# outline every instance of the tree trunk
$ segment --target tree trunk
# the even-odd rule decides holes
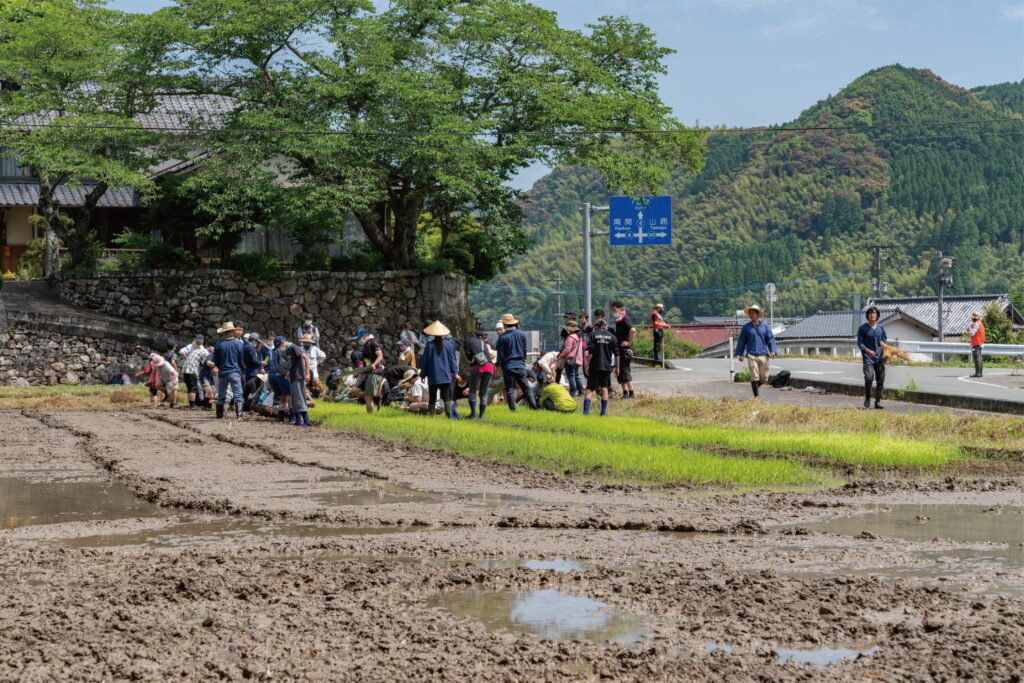
[[[419,219],[423,209],[423,199],[420,194],[403,191],[392,192],[386,207],[382,207],[380,211],[369,211],[356,214],[364,233],[372,245],[396,268],[407,268],[415,265],[415,238]],[[386,210],[393,214],[393,223],[388,226]]]
[[[108,185],[102,181],[86,194],[81,208],[75,220],[73,227],[69,232],[67,247],[71,250],[84,248],[92,231],[90,226],[92,214],[98,202],[108,189]]]
[[[56,196],[56,189],[65,178],[61,177],[54,182],[46,175],[37,173],[39,180],[38,210],[43,219],[45,238],[45,253],[43,263],[43,274],[47,279],[57,275],[59,268],[59,255],[60,241],[64,234],[64,227],[61,221],[59,201]]]

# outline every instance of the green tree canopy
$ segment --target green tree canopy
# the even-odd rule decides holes
[[[291,216],[332,217],[339,232],[345,215],[356,215],[369,242],[395,266],[413,264],[424,213],[436,224],[464,226],[441,244],[454,257],[489,244],[488,257],[503,262],[524,247],[519,197],[507,184],[518,171],[536,162],[585,164],[600,170],[610,186],[636,195],[660,186],[673,168],[698,169],[702,153],[702,135],[684,130],[657,95],[657,77],[666,71],[662,61],[671,51],[658,46],[648,27],[608,16],[580,31],[559,27],[556,15],[522,0],[394,0],[379,12],[369,0],[179,0],[175,11],[193,31],[187,47],[198,56],[205,82],[219,82],[216,92],[234,97],[239,106],[222,138],[222,154],[190,179],[195,186],[208,185],[207,213],[225,216],[239,191],[247,200],[281,204]],[[249,229],[243,222],[215,221],[210,230]],[[642,132],[667,128],[680,129],[676,135]],[[488,269],[473,265],[480,276]]]

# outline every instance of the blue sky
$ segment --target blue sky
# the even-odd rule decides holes
[[[895,63],[931,70],[947,81],[967,87],[1024,79],[1024,1],[982,0],[533,0],[537,4],[557,12],[564,27],[578,28],[602,15],[623,15],[652,27],[661,44],[678,51],[666,61],[669,72],[662,80],[662,97],[684,124],[751,126],[791,121],[803,110],[872,68]],[[158,0],[113,0],[109,6],[130,11],[149,11],[169,3]],[[539,166],[520,175],[515,184],[525,189],[546,171]]]

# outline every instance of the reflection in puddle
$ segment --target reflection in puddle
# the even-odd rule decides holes
[[[371,535],[417,531],[424,531],[427,527],[345,527],[292,523],[265,524],[228,519],[203,522],[185,523],[157,529],[124,534],[107,534],[63,539],[58,542],[65,547],[105,547],[122,546],[179,547],[229,540],[236,540],[249,536],[261,538],[290,537],[302,538]]]
[[[517,592],[468,590],[442,594],[430,600],[429,605],[443,607],[456,617],[473,617],[492,630],[501,630],[527,634],[559,641],[586,640],[597,642],[613,641],[628,645],[642,640],[650,631],[643,617],[612,607],[606,603],[550,589]]]
[[[877,645],[864,650],[856,650],[852,649],[823,647],[816,650],[801,650],[780,648],[776,650],[778,658],[776,663],[780,665],[792,662],[799,664],[812,664],[822,669],[832,663],[848,659],[854,659],[864,656],[872,656],[880,650]]]
[[[513,559],[475,559],[471,560],[438,558],[426,558],[419,562],[426,566],[460,566],[468,564],[486,569],[514,569],[519,568],[542,571],[547,570],[552,570],[559,573],[568,573],[574,571],[588,571],[594,566],[559,558],[548,560],[541,560],[531,559],[527,560]]]
[[[40,482],[8,477],[0,479],[0,525],[6,529],[34,525],[87,521],[126,519],[164,514],[159,506],[136,497],[128,487],[122,484],[103,481]]]
[[[331,475],[327,476],[312,476],[304,478],[281,480],[273,483],[290,484],[305,484],[314,485],[322,483],[343,482],[352,482],[365,481],[365,478],[357,475]]]

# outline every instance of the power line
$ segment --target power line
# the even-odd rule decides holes
[[[56,128],[181,133],[203,133],[263,135],[323,136],[380,137],[489,137],[544,136],[563,137],[597,135],[628,135],[691,134],[696,132],[737,134],[752,133],[800,132],[845,130],[849,131],[881,129],[930,127],[1016,122],[1024,121],[1022,116],[996,119],[974,119],[951,121],[858,125],[852,126],[792,126],[786,127],[716,128],[702,127],[671,129],[602,129],[571,131],[462,132],[458,131],[363,131],[341,130],[303,130],[236,128],[211,128],[180,126],[143,126],[61,123]],[[20,129],[50,127],[53,122],[28,123],[2,122],[0,127]]]

